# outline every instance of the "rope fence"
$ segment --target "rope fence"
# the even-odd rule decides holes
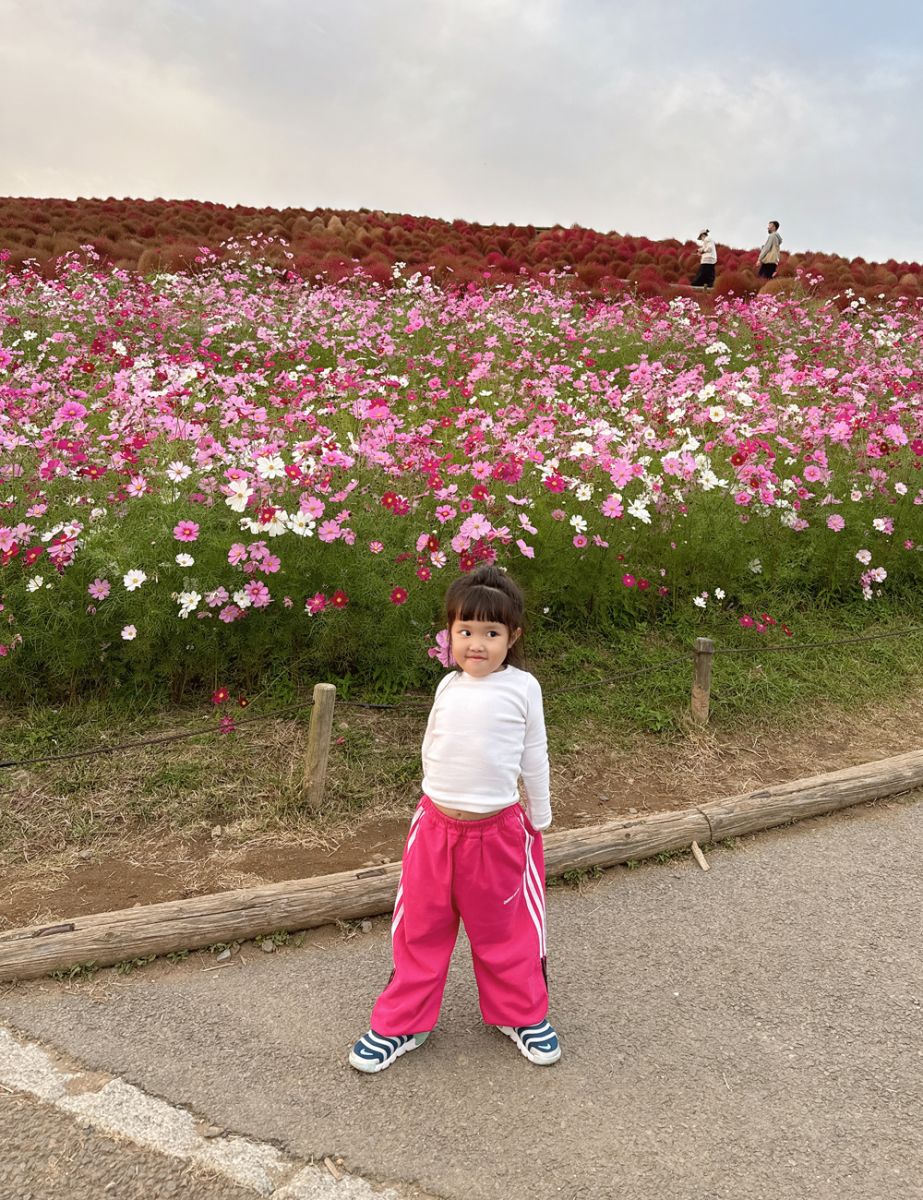
[[[923,635],[923,626],[912,626],[901,630],[813,643],[793,643],[747,647],[719,647],[710,638],[696,637],[692,651],[632,670],[554,689],[554,697],[590,689],[605,687],[692,661],[693,673],[690,701],[690,714],[694,723],[704,726],[709,718],[712,667],[715,655],[753,654],[808,650],[819,650]],[[268,712],[234,720],[233,731],[309,709],[311,715],[301,785],[303,800],[312,808],[320,807],[323,799],[336,698],[336,686],[321,682],[314,687],[313,696]],[[208,736],[223,732],[219,724],[208,728],[182,731],[64,753],[0,761],[0,770],[71,761]],[[430,709],[430,701],[407,699],[398,703],[371,702],[339,697],[339,705],[378,711],[416,712]]]

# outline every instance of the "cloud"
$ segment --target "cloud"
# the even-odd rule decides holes
[[[895,2],[842,7],[834,20],[813,6],[780,0],[773,8],[721,0],[685,7],[667,0],[613,4],[599,0],[387,0],[346,0],[325,7],[288,0],[150,0],[139,6],[114,0],[78,0],[66,6],[44,0],[1,3],[0,102],[27,119],[6,123],[1,148],[18,194],[174,196],[282,206],[372,207],[502,223],[581,223],[656,237],[691,236],[704,221],[724,244],[757,244],[769,217],[781,219],[787,245],[875,257],[920,257],[923,175],[916,115],[923,107],[919,9]]]

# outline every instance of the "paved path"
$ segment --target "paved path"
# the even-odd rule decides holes
[[[553,889],[549,897],[553,1014],[562,1035],[564,1058],[552,1069],[533,1068],[504,1037],[480,1025],[467,953],[457,953],[440,1027],[425,1047],[376,1077],[362,1077],[345,1067],[345,1055],[390,967],[386,924],[348,940],[325,930],[270,956],[245,946],[243,958],[215,971],[207,955],[68,986],[43,982],[0,991],[0,1023],[55,1048],[87,1070],[106,1072],[260,1146],[273,1145],[293,1163],[339,1155],[357,1176],[394,1187],[401,1198],[425,1193],[448,1200],[867,1200],[923,1197],[923,803],[875,805],[752,837],[709,853],[712,870],[705,875],[690,858],[611,871],[580,890]],[[34,1171],[38,1158],[11,1110],[14,1101],[26,1114],[26,1133],[38,1107],[15,1088],[6,1098],[4,1138]],[[100,1188],[79,1190],[76,1172],[70,1197],[100,1196]],[[239,1195],[230,1183],[224,1192],[192,1191],[203,1198]],[[0,1084],[10,1085],[0,1052]]]

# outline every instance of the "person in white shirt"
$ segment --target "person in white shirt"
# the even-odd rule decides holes
[[[413,817],[405,847],[392,924],[394,971],[373,1009],[370,1030],[357,1041],[348,1059],[360,1071],[375,1073],[423,1043],[436,1023],[460,920],[464,922],[471,949],[483,1020],[511,1038],[529,1061],[546,1066],[560,1059],[560,1041],[547,1019],[548,1004],[542,831],[551,825],[547,744],[540,684],[522,665],[523,594],[513,580],[496,566],[482,566],[454,581],[446,595],[447,628],[456,669],[438,684],[423,743],[423,795]],[[520,776],[526,793],[525,810],[518,800]]]
[[[716,245],[707,228],[700,231],[697,240],[699,249],[700,265],[697,273],[692,282],[692,287],[712,287],[715,282],[715,278],[717,258]]]

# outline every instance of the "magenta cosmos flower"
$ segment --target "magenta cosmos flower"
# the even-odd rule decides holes
[[[199,525],[195,522],[187,520],[182,520],[173,528],[173,534],[176,540],[183,542],[193,542],[197,540],[199,533]]]

